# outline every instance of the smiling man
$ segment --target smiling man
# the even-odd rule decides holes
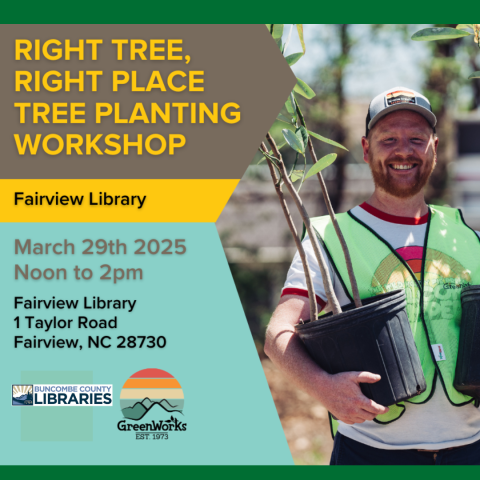
[[[333,429],[336,433],[331,461],[333,465],[372,464],[392,465],[465,464],[480,464],[480,412],[473,399],[453,389],[461,313],[460,293],[467,284],[480,284],[480,235],[465,224],[459,211],[450,208],[429,206],[425,203],[423,188],[435,167],[438,139],[435,132],[436,119],[427,98],[411,89],[396,87],[376,96],[370,104],[366,121],[366,134],[362,139],[364,159],[370,166],[375,186],[373,194],[366,202],[337,217],[352,255],[353,267],[358,279],[360,271],[363,284],[359,284],[362,299],[374,296],[372,285],[380,285],[386,291],[404,287],[407,295],[407,312],[427,383],[427,391],[407,402],[387,407],[378,404],[362,395],[359,384],[377,382],[381,378],[374,373],[359,371],[330,375],[313,362],[293,328],[300,320],[309,318],[308,294],[301,261],[297,252],[290,268],[280,301],[267,330],[265,351],[275,364],[297,385],[323,404],[338,421],[331,419]],[[329,218],[313,219],[323,251],[327,256],[335,292],[342,306],[352,302],[348,279],[342,277],[344,258],[332,229],[322,228],[330,222]],[[310,241],[307,236],[303,242],[311,270],[319,310],[330,311],[321,276]]]

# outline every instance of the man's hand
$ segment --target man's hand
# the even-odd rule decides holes
[[[347,424],[362,423],[366,420],[372,420],[378,415],[383,414],[389,411],[388,407],[382,406],[364,396],[360,388],[360,383],[376,383],[381,379],[380,375],[367,372],[346,372],[327,376],[322,379],[322,385],[321,389],[316,396],[329,411],[333,415],[339,420]]]
[[[372,420],[378,415],[388,412],[388,408],[384,407],[365,397],[361,391],[359,383],[374,383],[380,380],[380,376],[366,372],[346,372],[334,375],[329,374],[320,368],[309,355],[300,339],[295,333],[295,326],[301,318],[309,318],[309,308],[308,299],[291,295],[282,298],[271,320],[267,330],[265,345],[265,352],[280,370],[302,389],[320,402],[338,419],[348,424],[362,423],[366,420]]]

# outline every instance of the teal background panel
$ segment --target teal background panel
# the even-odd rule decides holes
[[[3,394],[1,400],[3,434],[0,443],[0,464],[35,465],[108,465],[227,465],[231,464],[258,465],[266,464],[291,465],[293,461],[274,405],[216,229],[214,224],[4,224],[0,241],[0,304],[2,315],[2,334],[0,338],[1,383]],[[93,407],[93,441],[86,441],[53,441],[47,427],[36,438],[50,441],[22,441],[22,411],[31,408],[33,417],[45,407],[11,407],[11,385],[22,383],[22,371],[50,372],[55,371],[72,372],[70,383],[76,383],[76,372],[93,371],[93,384],[113,384],[113,407]],[[186,432],[171,432],[168,440],[136,440],[135,432],[118,431],[117,424],[123,419],[119,403],[121,388],[130,375],[145,368],[157,368],[168,371],[179,381],[186,398],[181,421],[188,423]],[[28,238],[41,243],[63,242],[64,238],[75,244],[75,255],[14,255],[15,238],[23,242]],[[187,253],[183,255],[133,255],[138,239],[186,239]],[[14,335],[30,338],[79,338],[83,349],[36,349],[14,348]],[[32,310],[14,308],[14,296],[21,296],[25,299],[79,299],[79,307],[75,310],[46,309]],[[15,264],[32,268],[66,268],[69,276],[67,280],[14,280]],[[112,240],[118,239],[127,245],[127,255],[81,255],[86,238]],[[116,336],[147,335],[166,336],[166,348],[118,349]],[[71,329],[45,331],[26,327],[24,319],[17,330],[14,317],[32,315],[37,319],[74,319]],[[138,300],[134,310],[89,310],[82,307],[83,296],[90,300],[95,296],[104,299]],[[102,264],[108,264],[115,268],[142,268],[143,280],[113,282],[100,279]],[[118,319],[118,329],[77,330],[77,316],[86,316],[90,319]],[[112,336],[110,349],[87,349],[88,335]],[[94,275],[91,280],[74,280],[73,269],[76,265],[91,269]],[[156,406],[139,423],[161,419],[161,408]],[[58,407],[67,410],[78,411],[78,407]],[[58,415],[56,422],[66,421]],[[79,428],[74,421],[69,426]]]

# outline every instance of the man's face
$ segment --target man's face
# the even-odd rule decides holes
[[[377,187],[396,197],[407,198],[415,195],[420,192],[425,185],[436,164],[436,153],[438,140],[433,134],[431,126],[423,116],[415,112],[407,110],[398,110],[380,119],[372,129],[368,138],[362,137],[362,143],[364,154],[364,159],[370,166],[374,182]]]

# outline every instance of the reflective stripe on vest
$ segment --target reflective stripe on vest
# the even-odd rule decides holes
[[[465,224],[459,210],[443,207],[430,206],[422,256],[405,260],[390,245],[350,212],[337,215],[339,225],[345,237],[352,259],[353,267],[362,299],[401,288],[405,290],[407,301],[407,313],[427,383],[427,391],[407,401],[415,404],[426,403],[433,396],[437,375],[450,402],[453,406],[462,406],[471,402],[472,398],[454,390],[453,383],[457,356],[461,313],[460,296],[463,286],[480,284],[480,241],[476,233]],[[347,294],[351,299],[352,293],[342,249],[329,217],[312,218],[312,223]],[[377,417],[377,423],[389,423],[399,418],[406,411],[403,403],[391,407],[388,413]],[[431,345],[436,345],[437,360]]]

